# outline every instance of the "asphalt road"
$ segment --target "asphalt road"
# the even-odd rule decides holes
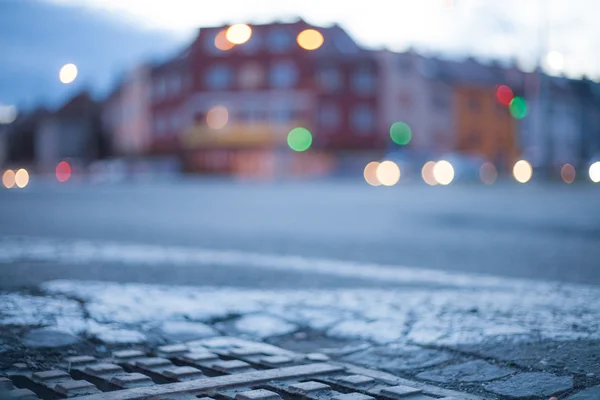
[[[89,239],[125,243],[171,245],[247,251],[270,254],[285,254],[436,269],[569,282],[600,284],[600,185],[584,184],[532,184],[500,183],[493,186],[458,184],[445,187],[431,187],[415,183],[388,188],[373,188],[360,181],[260,183],[191,179],[173,182],[101,184],[50,184],[33,181],[27,189],[0,190],[0,236],[17,235],[40,237]],[[169,267],[135,275],[115,267],[91,266],[86,270],[78,266],[62,265],[50,270],[33,265],[22,265],[20,269],[5,265],[0,267],[6,283],[24,283],[29,279],[84,278],[86,274],[111,280],[187,283],[198,283],[192,279],[169,273]],[[257,286],[282,279],[274,273],[228,273],[226,269],[212,276],[210,284]],[[290,285],[307,280],[294,273],[285,278]],[[319,286],[341,283],[337,278],[320,281]]]

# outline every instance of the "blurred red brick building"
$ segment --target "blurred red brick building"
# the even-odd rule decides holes
[[[280,23],[251,26],[252,34],[244,44],[220,43],[227,27],[202,28],[191,45],[177,57],[153,68],[151,74],[151,148],[154,153],[177,153],[182,157],[188,170],[244,174],[272,175],[278,172],[306,173],[332,169],[331,153],[362,152],[384,148],[386,137],[378,126],[378,66],[371,52],[361,49],[341,27],[316,28],[301,20],[294,23]],[[312,153],[291,154],[285,140],[289,131],[299,126],[309,129],[313,136]],[[315,50],[306,50],[297,43],[297,36],[306,29],[316,29],[323,35],[323,44]],[[211,127],[209,113],[219,106],[224,122]]]

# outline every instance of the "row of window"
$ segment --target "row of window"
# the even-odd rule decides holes
[[[279,61],[272,66],[267,77],[269,86],[276,88],[291,88],[298,84],[300,77],[299,70],[293,61]],[[211,67],[204,77],[204,82],[207,87],[216,90],[222,90],[234,86],[235,76],[234,68],[226,64],[216,64]],[[375,92],[377,83],[375,74],[369,67],[359,67],[351,74],[350,87],[356,93],[362,95],[368,95]],[[341,91],[344,86],[343,75],[339,68],[330,66],[319,69],[316,78],[320,87],[329,92]],[[265,74],[258,64],[249,63],[241,68],[238,74],[239,85],[245,88],[257,87],[263,84],[265,80]]]
[[[182,90],[183,84],[181,76],[176,74],[173,74],[168,76],[160,77],[155,78],[154,84],[152,88],[152,98],[156,100],[177,96]]]
[[[156,115],[153,121],[153,130],[157,136],[163,136],[168,133],[177,133],[182,127],[182,122],[180,117],[178,113],[174,112],[173,113]]]
[[[249,107],[229,115],[229,121],[236,120],[243,122],[257,122],[261,121],[272,122],[279,124],[285,124],[301,118],[300,113],[289,108],[280,108],[269,112],[265,110],[261,110],[251,107]],[[364,104],[359,104],[353,108],[349,115],[349,120],[350,124],[357,132],[368,133],[375,129],[376,121],[375,114],[371,106]],[[334,130],[339,128],[342,124],[343,116],[340,108],[337,104],[329,103],[320,107],[317,116],[319,125],[326,130]],[[156,116],[153,121],[155,133],[160,136],[170,132],[178,132],[182,127],[182,122],[180,116],[176,113],[162,114]]]

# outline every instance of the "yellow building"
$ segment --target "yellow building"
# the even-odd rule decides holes
[[[456,136],[455,148],[458,152],[482,156],[494,163],[500,169],[508,169],[519,155],[518,144],[518,123],[511,115],[507,106],[500,104],[495,97],[495,87],[456,82],[454,93]]]

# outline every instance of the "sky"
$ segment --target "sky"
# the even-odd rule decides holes
[[[0,53],[9,54],[9,66],[0,67],[0,102],[32,102],[44,96],[51,100],[63,96],[66,89],[56,86],[58,70],[63,62],[76,62],[80,68],[82,78],[90,85],[107,87],[117,73],[146,58],[164,55],[189,43],[199,27],[236,23],[262,23],[301,17],[310,23],[322,26],[339,23],[363,46],[403,51],[411,47],[423,53],[455,58],[470,56],[483,59],[513,60],[524,69],[530,69],[541,59],[552,74],[564,73],[573,77],[587,76],[600,81],[600,26],[597,22],[600,6],[597,0],[428,0],[218,0],[1,0],[0,5]],[[550,70],[545,55],[551,51],[564,59],[564,70]],[[42,85],[20,79],[24,64],[40,82],[53,78],[53,84]],[[10,82],[11,96],[3,95],[2,87]],[[39,78],[43,71],[50,75]],[[95,46],[88,46],[90,39]]]

